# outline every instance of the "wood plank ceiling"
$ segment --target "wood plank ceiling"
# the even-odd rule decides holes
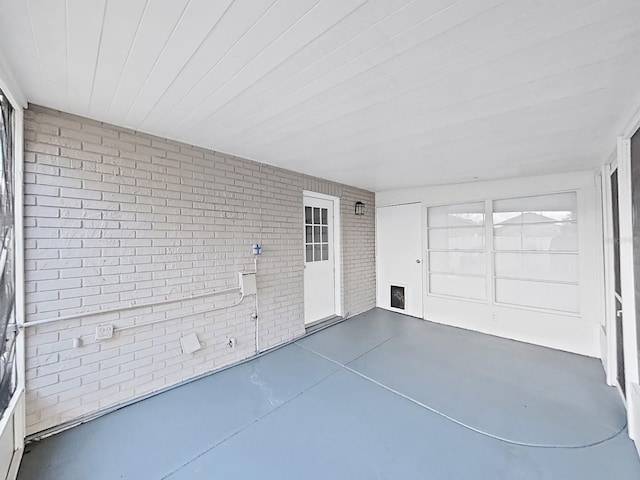
[[[375,190],[594,168],[605,161],[613,149],[617,132],[640,102],[640,2],[634,0],[199,0],[0,0],[0,48],[30,102],[204,147]]]

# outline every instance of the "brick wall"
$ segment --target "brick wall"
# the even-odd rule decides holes
[[[353,316],[375,306],[374,193],[290,172],[285,170],[31,105],[25,113],[25,236],[27,321],[111,308],[236,286],[236,272],[254,269],[250,246],[261,239],[264,253],[259,257],[257,281],[260,316],[259,342],[261,351],[304,334],[303,308],[302,189],[306,189],[341,197],[343,310]],[[31,434],[158,390],[255,354],[254,297],[248,297],[237,306],[227,307],[239,299],[237,292],[217,296],[120,311],[32,327],[27,330],[27,434]],[[194,331],[205,348],[191,355],[182,355],[178,338]],[[117,327],[113,339],[95,342],[95,325],[109,323]],[[353,216],[353,204],[360,199],[368,206],[365,217]],[[173,317],[178,319],[117,331],[121,328]],[[233,351],[225,345],[227,336],[237,337],[237,346]],[[74,348],[74,338],[81,338],[82,346]]]

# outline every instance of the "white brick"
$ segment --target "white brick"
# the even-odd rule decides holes
[[[372,193],[96,122],[34,106],[26,114],[25,171],[26,213],[27,321],[71,312],[121,306],[138,301],[234,285],[237,271],[252,268],[253,258],[247,253],[261,231],[265,250],[260,260],[258,284],[262,308],[260,342],[265,349],[303,334],[303,252],[300,244],[303,188],[341,197],[343,246],[343,307],[353,315],[375,306],[374,225],[375,198]],[[46,325],[27,331],[27,356],[28,434],[122,402],[253,355],[252,301],[211,314],[192,314],[204,305],[224,305],[236,300],[231,296],[128,310]],[[124,326],[160,318],[164,315],[186,315],[179,320],[118,332],[111,340],[94,343],[95,326],[102,322]],[[180,353],[178,336],[196,330],[205,348],[188,358]],[[239,347],[233,352],[219,348],[227,334],[239,338]],[[350,213],[356,200],[367,203],[367,216],[358,219]],[[74,350],[71,339],[81,334],[86,343]]]

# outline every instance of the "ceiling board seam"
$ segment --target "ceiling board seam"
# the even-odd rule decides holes
[[[507,3],[510,0],[503,0],[495,5],[467,19],[460,23],[458,23],[428,39],[417,44],[403,51],[402,54],[406,54],[425,44],[430,42],[456,28],[458,28],[474,20],[490,11],[494,10]],[[417,28],[424,23],[440,15],[444,12],[462,3],[460,0],[455,2],[435,12],[409,28],[402,31],[385,40],[388,42],[404,34],[408,31],[413,30]],[[316,78],[311,82],[305,86],[318,82],[322,78],[336,70],[344,67],[354,62],[364,56],[375,50],[378,46],[373,46],[361,54],[344,63],[319,77]],[[356,76],[374,69],[392,60],[399,55],[394,56],[363,71],[358,73]],[[305,102],[331,89],[341,85],[354,77],[349,78],[305,100]],[[279,115],[298,105],[297,104],[277,114]],[[267,123],[267,119],[257,124]],[[241,132],[246,132],[246,128]]]
[[[65,73],[66,77],[65,81],[66,89],[67,104],[69,103],[70,95],[69,69],[69,13],[69,7],[68,0],[65,0],[64,4],[65,12],[64,16],[65,26],[64,24],[65,32],[65,63],[66,68]]]
[[[269,123],[273,124],[273,119],[281,116],[290,110],[299,106],[303,102],[300,102],[256,124],[249,126],[238,132],[220,139],[223,140],[243,135],[247,131],[265,123]],[[356,77],[365,73],[370,70],[374,69],[385,63],[394,59],[396,57],[392,57],[381,64],[378,64],[353,76],[318,93],[304,100],[306,102],[314,98],[340,86]],[[564,31],[557,35],[544,39],[529,46],[526,48],[531,48],[566,35],[571,34],[576,31],[589,26],[600,21],[601,20],[595,20],[595,21],[586,25],[581,25],[567,32]],[[360,108],[339,117],[332,118],[332,122],[338,119],[344,118],[346,116],[389,101],[389,97],[383,100]],[[573,15],[587,8],[603,2],[597,2],[570,12],[562,16],[562,18],[571,15]],[[500,60],[517,53],[517,51],[513,51],[492,60],[493,61]],[[404,53],[432,40],[431,38],[402,53]],[[474,66],[466,70],[454,73],[458,75],[478,67]],[[379,76],[366,84],[365,86],[369,85],[380,80]],[[520,36],[531,31],[542,27],[541,25],[522,33],[517,36]],[[426,86],[420,86],[405,93],[416,91],[422,88],[426,88]],[[383,77],[391,77],[397,74],[397,71],[392,74],[387,74]],[[466,39],[454,45],[459,45],[468,41],[468,39]],[[449,66],[451,64],[447,64],[437,69],[440,70]],[[500,25],[502,26],[514,20],[512,19]],[[281,101],[288,97],[282,97],[277,101]],[[358,89],[364,88],[365,87],[359,84]],[[422,60],[426,63],[429,59],[429,58]],[[474,56],[478,54],[477,52],[469,56]],[[397,95],[391,98],[397,98],[401,95]],[[306,116],[310,111],[306,110],[305,113]],[[415,66],[413,65],[406,68],[412,68]],[[458,62],[460,59],[456,59]],[[442,32],[443,34],[447,32]],[[491,45],[492,47],[495,43]]]
[[[325,0],[319,0],[306,12],[283,31],[267,45],[242,66],[242,67],[221,85],[204,99],[197,108],[193,110],[184,118],[179,121],[174,127],[178,127],[185,122],[198,111],[201,106],[216,94],[219,90],[223,88],[243,71],[254,61],[258,58],[276,42],[281,38],[321,4]]]
[[[606,91],[604,87],[595,87],[572,95],[570,94],[563,97],[557,98],[534,104],[521,106],[493,113],[488,115],[472,118],[467,118],[460,122],[454,122],[447,125],[439,125],[435,128],[430,129],[408,134],[401,136],[389,137],[385,138],[385,142],[402,140],[403,141],[417,136],[424,137],[429,134],[439,131],[466,125],[470,125],[481,120],[493,119],[498,117],[512,115],[516,112],[526,111],[542,106],[549,105],[571,99],[584,97]],[[335,155],[352,150],[359,150],[360,146],[350,146],[349,147],[332,151],[330,155]],[[263,145],[268,145],[273,142],[270,142]],[[300,148],[304,148],[303,144]]]
[[[451,103],[428,110],[423,111],[416,115],[411,116],[412,120],[417,121],[426,116],[430,116],[438,112],[447,110],[453,107],[463,106],[472,102],[510,91],[529,85],[533,85],[537,83],[546,81],[572,73],[576,71],[583,70],[615,60],[624,58],[630,54],[630,50],[625,50],[605,59],[601,59],[583,64],[577,67],[574,67],[537,78],[535,80],[520,82],[507,87],[489,92],[458,102]],[[388,102],[389,98],[376,103],[345,114],[338,117],[334,117],[329,121],[325,121],[303,129],[296,132],[298,136],[302,135],[306,132],[316,130],[324,125],[335,124],[337,120],[343,119],[362,111]],[[408,118],[388,118],[387,121],[401,122],[408,121]],[[406,93],[418,91],[423,88],[429,88],[433,84],[428,84],[416,89],[412,90]],[[357,133],[363,133],[373,131],[382,127],[377,126]],[[531,103],[526,106],[531,106],[545,104],[546,102]],[[553,101],[569,98],[571,95],[563,97],[556,97]],[[392,97],[393,98],[400,98],[400,96]],[[445,76],[441,81],[446,80]]]
[[[27,0],[25,3],[26,7],[26,10],[29,22],[32,37],[38,61],[38,67],[40,75],[40,83],[42,84],[44,81],[44,74],[42,66],[41,55],[36,36],[35,31],[35,27],[33,23],[33,20],[31,12],[30,3],[31,0]],[[26,91],[25,96],[26,98]],[[27,100],[28,103],[28,97]]]
[[[446,6],[410,27],[410,28],[396,34],[385,40],[388,42],[410,30],[413,30],[425,22],[441,14],[457,5],[461,4],[461,1],[454,1],[454,2]],[[376,49],[377,45],[370,48],[361,54],[353,58],[339,67],[340,68],[350,64],[363,56]],[[337,69],[335,68],[328,72],[324,73],[323,75],[314,79],[313,83],[317,82],[321,78]],[[505,3],[510,0],[504,0],[494,7],[483,11],[482,14]],[[449,30],[444,31],[432,38],[436,38]],[[178,126],[187,120],[185,119],[179,124],[175,126]],[[456,25],[462,25],[467,22],[460,23]],[[206,118],[211,115],[208,115],[203,118]]]
[[[457,28],[494,9],[508,2],[510,0],[504,0],[496,5],[460,23],[456,24],[450,28],[424,41],[417,44],[401,53],[404,54],[413,50],[443,35],[453,29]],[[462,3],[460,0],[450,4],[425,18],[419,22],[387,39],[386,43],[401,35],[405,34],[406,32],[417,28],[424,23],[436,17],[446,11]],[[306,86],[317,82],[322,78],[338,69],[346,66],[375,50],[377,45],[370,48],[364,52],[319,77],[314,78],[312,82],[304,85]],[[386,63],[398,55],[395,55],[386,60],[357,74],[358,75],[378,67]],[[348,79],[329,88],[334,88],[345,83]],[[306,101],[317,96],[324,91],[305,100]],[[291,107],[278,114],[289,110]],[[265,120],[259,123],[265,123]]]
[[[165,90],[149,109],[146,114],[138,124],[139,127],[143,124],[156,107],[163,96],[175,83],[178,78],[200,50],[204,44],[209,38],[235,2],[237,0],[231,0],[231,1],[222,14],[207,34],[177,73]]]
[[[133,48],[136,43],[140,29],[150,0],[145,0],[145,4],[143,9],[134,35],[129,46],[126,58],[119,75],[116,87],[113,93],[108,107],[106,112],[110,112],[113,106],[113,103],[120,88],[123,76],[129,62]]]
[[[410,5],[414,3],[414,1],[411,1],[399,9],[390,14],[386,17],[365,30],[364,30],[359,34],[352,38],[346,43],[350,43],[366,33],[373,28],[384,22],[389,18],[394,15],[398,12],[406,8]],[[340,48],[344,47],[344,44],[339,47],[335,48],[319,59],[298,72],[296,72],[296,76],[317,64],[332,54]],[[277,88],[281,87],[285,82],[281,82],[268,90],[258,97],[256,100],[242,108],[241,110],[247,110],[253,105],[261,99],[270,92]],[[378,81],[380,78],[376,78],[365,84],[368,85]],[[307,83],[297,89],[299,90],[305,87],[311,83]],[[346,63],[331,70],[334,71],[339,68],[342,68]],[[529,13],[531,13],[527,12],[517,17],[515,17],[516,19]],[[465,40],[454,45],[458,45],[467,41]],[[543,6],[541,6],[531,11],[531,12],[535,11]],[[281,97],[279,101],[283,99],[288,97]],[[385,77],[391,76],[390,74],[386,74]],[[364,55],[368,53],[368,51],[362,53]],[[548,4],[551,0],[545,3]],[[451,6],[455,5],[455,3],[450,5]],[[376,65],[375,69],[376,68],[380,65]],[[379,46],[377,44],[374,48]],[[500,24],[501,26],[505,24]],[[390,60],[394,58],[393,56]],[[420,46],[421,44],[416,45]],[[264,109],[258,110],[260,111]]]
[[[227,105],[236,98],[254,85],[259,81],[288,60],[294,55],[298,53],[322,36],[331,29],[358,10],[371,0],[366,0],[346,16],[333,24],[317,36],[315,37],[300,48],[292,55],[267,72],[229,100],[218,108],[222,108]],[[145,116],[140,124],[142,124],[148,117],[159,101],[159,99]],[[184,67],[182,68],[178,75],[183,71]],[[411,4],[417,0],[411,0]],[[175,82],[175,78],[171,83]],[[231,5],[226,9],[228,10]],[[191,60],[192,56],[187,63]]]
[[[220,106],[219,109],[223,108],[252,87],[291,58],[299,53],[321,37],[328,33],[332,29],[354,14],[366,5],[371,0],[367,0],[353,10],[308,42],[289,57],[275,66],[254,82]],[[418,0],[412,0],[387,15],[355,36],[350,38],[347,43],[349,43],[360,37],[410,5]],[[339,49],[343,47],[344,43],[328,52],[319,59],[310,64],[303,69],[295,73],[296,75],[306,70],[324,59]],[[261,95],[253,102],[242,108],[243,111],[270,92],[281,85],[285,82],[282,82],[272,87]],[[217,112],[213,112],[203,119],[208,119]]]
[[[185,13],[191,4],[193,0],[188,0],[179,17],[162,47],[156,58],[143,83],[132,102],[131,101],[127,110],[124,115],[124,120],[128,117],[132,107],[136,102],[147,84],[156,67],[166,48],[183,18]]]
[[[249,27],[229,48],[218,60],[215,64],[208,69],[201,77],[181,98],[171,109],[171,110],[160,119],[158,123],[162,123],[167,118],[173,114],[173,113],[194,90],[200,85],[203,80],[218,64],[224,60],[235,47],[253,28],[268,12],[272,10],[279,0],[275,0],[269,7],[269,8],[258,17]]]
[[[87,106],[87,109],[90,109],[94,93],[96,77],[98,62],[100,55],[102,44],[106,15],[107,7],[109,0],[105,0],[104,4],[103,11],[101,26],[99,37],[98,45],[93,71],[91,88]]]

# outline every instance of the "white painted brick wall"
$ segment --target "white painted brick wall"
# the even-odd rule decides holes
[[[25,113],[25,236],[27,321],[127,305],[133,301],[144,302],[236,285],[236,271],[253,269],[250,246],[261,238],[263,247],[257,280],[259,294],[261,350],[272,347],[304,334],[303,309],[302,189],[340,196],[341,206],[344,311],[354,315],[375,307],[374,193],[369,192],[31,105]],[[27,330],[27,433],[34,433],[197,376],[254,354],[253,298],[247,298],[241,305],[209,313],[196,313],[206,306],[224,306],[235,302],[237,294],[178,302],[44,325]],[[109,341],[94,342],[95,325],[107,322],[119,327],[176,316],[182,318],[122,331]],[[190,356],[181,354],[178,337],[195,331],[205,348]],[[357,200],[367,204],[365,217],[356,217],[352,211]],[[225,347],[226,336],[235,336],[239,341],[235,351]],[[73,338],[83,337],[83,347],[73,348]]]

